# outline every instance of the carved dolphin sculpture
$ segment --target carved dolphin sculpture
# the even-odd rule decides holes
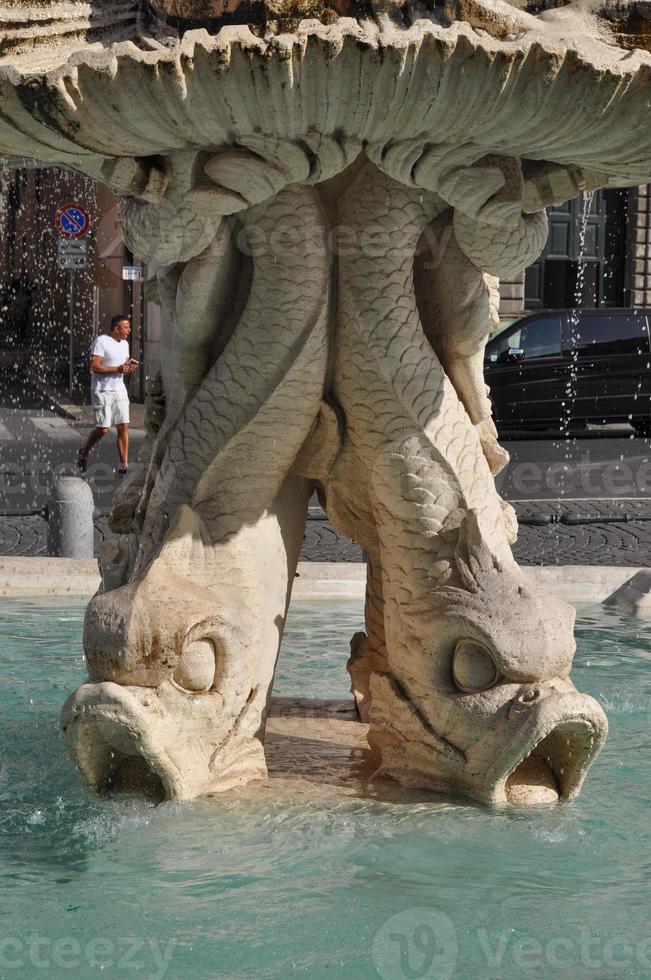
[[[487,548],[474,511],[469,511],[463,522],[454,560],[460,584],[443,586],[434,595],[429,621],[420,613],[417,618],[431,638],[423,657],[369,677],[371,741],[382,757],[379,774],[390,775],[406,785],[461,793],[483,801],[527,804],[571,799],[578,794],[588,769],[607,737],[607,719],[595,699],[577,692],[569,677],[575,647],[573,639],[574,610],[563,602],[540,594],[516,568],[503,565]]]
[[[148,493],[145,520],[133,554],[115,554],[103,569],[107,589],[90,601],[83,636],[90,678],[69,700],[63,712],[64,735],[86,781],[97,790],[141,779],[143,771],[153,772],[156,792],[169,797],[186,798],[266,775],[262,743],[264,721],[311,489],[309,481],[291,470],[318,413],[326,368],[328,305],[324,214],[314,191],[306,187],[276,195],[267,205],[248,213],[260,233],[299,228],[308,221],[313,233],[307,246],[296,251],[296,267],[278,268],[270,248],[258,256],[245,308],[220,357],[173,423]]]
[[[160,796],[189,797],[264,776],[264,724],[309,494],[317,487],[335,524],[368,551],[366,634],[355,637],[350,665],[356,699],[382,774],[410,785],[461,792],[483,801],[571,799],[605,738],[606,721],[598,704],[575,691],[568,677],[573,650],[571,609],[538,595],[513,561],[514,514],[497,496],[492,476],[507,461],[493,426],[481,371],[483,348],[497,304],[498,277],[520,271],[545,244],[545,207],[593,188],[651,180],[649,125],[651,56],[622,4],[570,5],[541,12],[496,0],[451,0],[415,14],[411,3],[363,4],[348,0],[303,5],[229,0],[166,0],[35,4],[0,2],[0,151],[13,167],[29,161],[68,167],[104,182],[119,196],[124,239],[149,263],[162,309],[162,371],[151,400],[145,453],[117,499],[111,523],[120,538],[102,556],[103,590],[89,605],[84,637],[90,678],[69,698],[61,718],[71,753],[89,784],[97,789],[146,783]],[[446,244],[433,264],[421,248],[432,238]],[[257,237],[257,248],[237,248],[240,235]],[[287,251],[283,233],[299,244]]]
[[[341,452],[324,484],[328,511],[335,525],[361,539],[370,556],[366,614],[368,635],[356,635],[349,667],[360,715],[370,723],[369,742],[382,759],[377,773],[411,786],[458,792],[485,801],[530,803],[574,797],[605,739],[608,721],[594,699],[577,693],[568,678],[574,652],[574,612],[567,604],[539,594],[515,564],[510,551],[512,520],[491,481],[481,416],[472,424],[479,397],[473,393],[473,374],[456,370],[456,391],[435,355],[439,333],[444,356],[453,350],[464,330],[446,332],[446,320],[422,328],[415,292],[412,256],[424,228],[446,207],[437,196],[409,189],[368,166],[349,187],[339,205],[359,243],[370,226],[389,247],[372,252],[359,248],[340,267],[339,341],[334,372],[335,392],[346,418],[346,433]],[[452,249],[461,276],[456,283],[455,310],[486,302],[483,274],[466,270]],[[484,343],[466,330],[468,364]],[[480,226],[486,265],[490,266],[492,238]],[[526,238],[530,232],[516,214],[513,226]],[[505,237],[498,235],[497,253],[506,257]],[[441,316],[441,304],[428,306],[431,317]],[[475,205],[484,209],[490,186]],[[515,235],[510,248],[523,248]],[[466,412],[458,396],[469,399]]]

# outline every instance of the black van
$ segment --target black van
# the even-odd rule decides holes
[[[513,323],[488,342],[485,355],[485,376],[490,389],[496,423],[503,428],[542,427],[591,422],[601,424],[628,420],[640,435],[651,435],[651,355],[649,333],[651,309],[605,309],[546,311],[527,316]]]

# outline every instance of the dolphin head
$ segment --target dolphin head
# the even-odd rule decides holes
[[[186,506],[180,508],[159,553],[131,582],[94,597],[85,614],[84,641],[89,677],[67,701],[62,714],[62,726],[69,750],[86,782],[95,790],[132,789],[142,792],[149,786],[159,798],[186,798],[267,775],[260,733],[267,689],[258,684],[256,652],[260,646],[251,640],[258,621],[245,607],[245,597],[227,583],[214,584],[218,577],[209,536],[198,515]]]
[[[461,525],[455,554],[456,572],[454,579],[434,592],[424,633],[425,641],[405,635],[402,651],[421,651],[392,659],[389,671],[371,676],[370,743],[381,754],[380,774],[391,776],[408,785],[458,792],[483,801],[527,804],[566,800],[577,796],[588,769],[607,738],[607,718],[596,700],[577,691],[569,678],[575,647],[573,635],[574,609],[561,600],[541,594],[512,561],[501,561],[491,552],[474,511],[469,511]]]

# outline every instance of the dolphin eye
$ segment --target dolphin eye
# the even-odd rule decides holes
[[[475,693],[487,690],[496,684],[499,679],[500,675],[492,656],[486,647],[472,639],[462,639],[457,642],[453,656],[452,669],[454,681],[459,689],[466,693]]]
[[[210,689],[214,682],[216,670],[216,662],[215,649],[212,642],[207,639],[199,639],[190,643],[184,650],[173,674],[173,680],[178,686],[187,691],[200,692]]]

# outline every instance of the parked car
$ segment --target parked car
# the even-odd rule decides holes
[[[547,427],[561,424],[631,422],[638,434],[651,435],[651,386],[650,309],[605,309],[547,311],[529,315],[511,324],[488,342],[485,354],[485,378],[490,387],[496,423],[502,428]]]

